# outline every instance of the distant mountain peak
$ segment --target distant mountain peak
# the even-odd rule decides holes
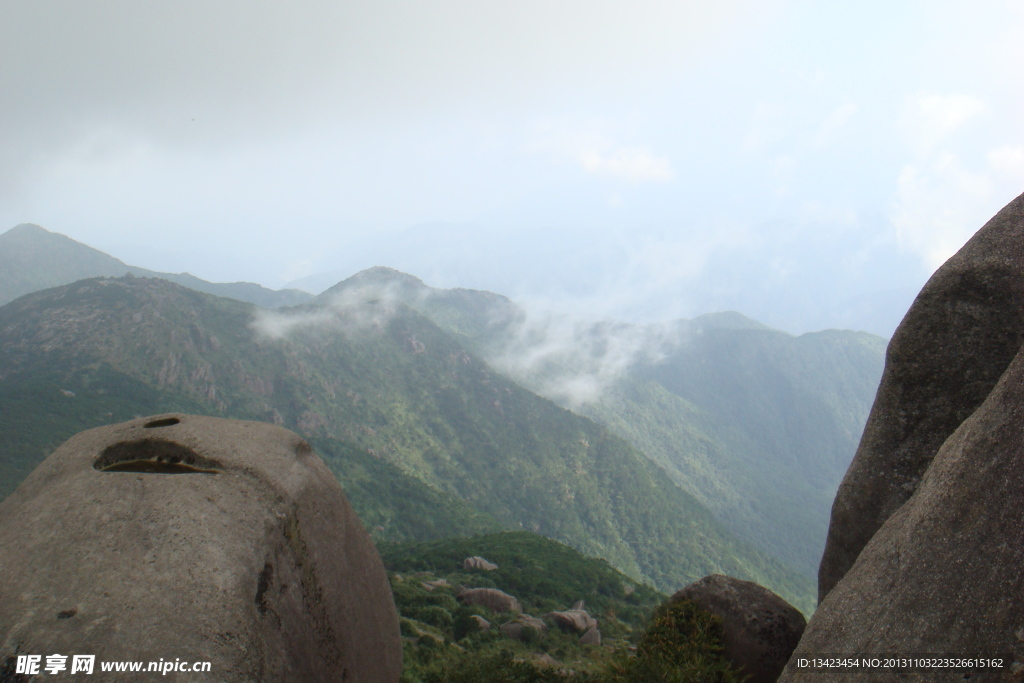
[[[432,289],[419,278],[386,266],[374,266],[358,272],[323,292],[320,296],[328,296],[346,290],[354,288],[384,286],[396,286],[404,290],[417,292]]]
[[[292,290],[273,291],[252,283],[211,283],[186,273],[162,273],[128,265],[116,258],[57,232],[53,232],[33,223],[21,223],[0,235],[0,305],[32,292],[67,284],[78,280],[102,276],[119,277],[129,273],[139,276],[163,278],[197,290],[249,302],[269,308],[302,304],[313,298],[309,293]]]
[[[38,234],[39,232],[50,233],[50,232],[38,224],[30,223],[20,223],[3,234],[26,234],[33,233]]]
[[[35,243],[46,240],[42,243],[50,243],[56,240],[69,244],[80,245],[76,241],[60,233],[53,232],[37,224],[31,223],[21,223],[5,232],[0,234],[0,243],[16,244]]]
[[[692,322],[698,326],[704,328],[729,329],[741,329],[774,330],[770,327],[735,311],[723,311],[704,314],[693,319]]]

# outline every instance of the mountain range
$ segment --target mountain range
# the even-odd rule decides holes
[[[131,273],[136,276],[162,278],[196,290],[249,302],[268,308],[301,304],[311,299],[312,295],[296,289],[273,290],[249,282],[211,283],[186,273],[162,273],[128,265],[115,258],[60,234],[51,232],[35,224],[22,223],[0,235],[0,305],[33,291],[67,284],[85,278],[101,276],[118,277]]]
[[[464,289],[438,290],[405,273],[379,267],[362,271],[322,293],[317,300],[342,308],[359,299],[400,302],[413,307],[515,382],[605,426],[644,453],[739,536],[809,577],[815,576],[824,545],[832,499],[856,447],[882,372],[886,340],[869,333],[833,330],[794,336],[768,327],[732,311],[658,325],[640,325],[567,319],[563,316],[532,314],[501,295]]]
[[[0,236],[0,302],[0,368],[0,494],[7,494],[58,442],[84,428],[143,414],[182,411],[278,422],[307,436],[339,477],[358,512],[378,540],[415,541],[507,529],[527,529],[569,544],[667,592],[713,571],[762,582],[809,613],[814,605],[814,573],[823,543],[831,498],[854,450],[881,371],[885,340],[864,333],[831,331],[793,337],[732,313],[651,326],[575,321],[534,315],[499,294],[469,290],[435,290],[409,275],[381,267],[362,272],[315,297],[302,292],[274,292],[249,283],[219,284],[144,271],[37,226],[22,225]]]

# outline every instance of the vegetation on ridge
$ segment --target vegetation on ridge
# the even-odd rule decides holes
[[[219,416],[276,421],[309,437],[349,444],[348,462],[365,453],[424,486],[418,491],[460,501],[503,528],[527,528],[604,558],[636,579],[645,579],[668,591],[717,571],[760,582],[806,610],[813,605],[813,585],[733,537],[698,502],[675,485],[643,455],[604,428],[532,394],[497,373],[429,321],[403,305],[385,301],[357,301],[345,308],[303,307],[268,318],[249,305],[188,290],[163,281],[131,278],[86,281],[29,295],[0,308],[0,396],[39,373],[56,372],[55,385],[71,381],[87,367],[110,367],[109,377],[135,382],[166,398],[166,405]],[[378,539],[408,538],[414,527],[392,524],[384,514]],[[41,459],[42,452],[16,450],[3,456],[30,466]],[[38,421],[59,421],[65,409],[55,398],[50,411],[39,412]],[[392,521],[403,516],[392,508]]]
[[[404,683],[496,682],[535,683],[564,680],[569,670],[573,680],[606,683],[651,683],[664,681],[726,683],[740,680],[721,655],[721,621],[685,602],[665,603],[665,596],[611,568],[604,560],[587,557],[564,545],[529,532],[510,532],[427,543],[388,544],[380,548],[391,578],[404,636]],[[544,620],[543,630],[523,629],[523,640],[509,638],[499,627],[517,619],[517,615],[459,603],[456,598],[462,586],[496,588],[517,597],[525,613]],[[545,613],[570,609],[579,600],[602,634],[602,645],[580,645],[578,633],[564,632]],[[463,569],[463,559],[478,555],[498,565],[496,570]]]

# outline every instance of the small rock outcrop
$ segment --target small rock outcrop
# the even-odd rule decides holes
[[[581,609],[575,609],[559,612],[552,612],[544,616],[551,618],[560,629],[577,633],[583,633],[589,629],[597,625],[597,620],[592,617],[585,611]]]
[[[601,634],[596,624],[590,628],[580,637],[578,641],[580,645],[591,645],[600,646],[602,642]]]
[[[0,663],[20,654],[96,654],[97,660],[172,661],[210,661],[212,678],[227,681],[398,681],[402,659],[398,620],[385,570],[369,537],[346,500],[336,480],[307,442],[288,430],[268,424],[183,415],[163,415],[81,432],[56,449],[0,507]],[[196,680],[193,673],[169,673],[166,680]],[[137,674],[124,673],[103,680],[136,680]]]
[[[499,631],[507,637],[518,640],[525,640],[528,628],[540,633],[547,631],[547,625],[540,619],[527,615],[519,615],[514,621],[504,624],[499,627]]]
[[[480,631],[488,631],[491,627],[491,622],[481,616],[477,615],[470,615],[470,618],[475,622],[477,626]]]
[[[463,563],[464,570],[479,569],[487,571],[493,571],[498,569],[498,565],[494,564],[479,556],[473,556],[465,559]]]
[[[495,612],[513,612],[518,613],[522,611],[519,601],[514,597],[500,590],[492,588],[473,588],[464,589],[456,596],[459,601],[467,605],[475,605],[485,607]]]
[[[775,683],[804,632],[806,621],[802,614],[773,592],[757,584],[721,575],[710,575],[681,589],[671,597],[672,601],[689,600],[702,609],[721,618],[723,623],[723,655],[745,675],[750,676],[749,683]]]
[[[835,497],[825,551],[819,570],[819,603],[844,576],[875,533],[913,495],[943,442],[984,402],[1024,342],[1024,195],[1019,196],[982,227],[963,248],[936,271],[919,294],[889,343],[883,376],[856,455]]]

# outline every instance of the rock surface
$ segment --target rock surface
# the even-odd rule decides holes
[[[561,630],[582,633],[597,625],[597,620],[592,617],[585,611],[581,609],[577,609],[558,612],[552,612],[544,616],[551,618]]]
[[[1024,351],[1019,353],[985,402],[943,443],[911,499],[890,517],[864,548],[853,567],[821,603],[792,659],[810,653],[936,653],[1006,657],[1002,671],[975,671],[972,680],[1018,680],[1024,666],[1024,498]],[[845,681],[841,676],[796,671],[792,660],[782,680]],[[963,680],[964,672],[916,672],[920,680]],[[895,674],[876,680],[897,680]]]
[[[491,622],[481,616],[477,615],[470,615],[470,618],[475,622],[477,626],[480,631],[486,631],[490,630],[491,626]]]
[[[493,571],[498,569],[497,565],[488,561],[482,557],[476,556],[469,557],[464,560],[463,567],[465,570],[476,569],[481,569],[487,571]]]
[[[153,661],[178,659],[211,662],[210,674],[169,673],[165,680],[272,681],[398,681],[401,668],[401,640],[389,583],[379,556],[332,474],[304,440],[288,430],[268,424],[183,415],[164,415],[81,432],[55,450],[0,507],[0,667],[17,654],[96,654],[97,662],[113,660]],[[103,680],[136,680],[137,674],[110,675]]]
[[[467,605],[476,605],[488,608],[495,612],[514,612],[518,613],[522,611],[519,601],[514,597],[500,590],[492,588],[473,588],[471,589],[464,589],[456,596],[459,601]]]
[[[874,534],[914,493],[937,451],[958,426],[982,404],[1022,345],[1024,338],[1024,195],[1019,196],[990,220],[961,250],[934,273],[917,298],[889,343],[883,376],[857,452],[834,501],[826,547],[819,571],[819,603],[843,577]]]
[[[594,645],[599,646],[602,642],[601,634],[596,624],[588,629],[579,639],[579,645]]]
[[[547,630],[547,625],[540,619],[524,614],[517,617],[514,621],[504,624],[499,627],[499,631],[507,637],[519,640],[524,640],[526,636],[526,630],[531,629],[539,633],[541,633]]]
[[[803,615],[779,596],[758,584],[721,575],[709,575],[681,589],[671,597],[672,601],[689,600],[702,609],[721,618],[723,623],[723,655],[746,675],[750,676],[748,683],[775,683],[801,637],[806,623]]]

